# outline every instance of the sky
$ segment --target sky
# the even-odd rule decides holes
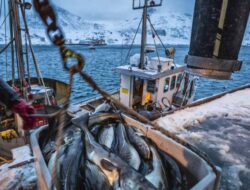
[[[93,20],[123,20],[136,14],[141,12],[137,10],[132,10],[132,4],[133,0],[53,0],[52,2],[57,5],[69,11],[86,19]],[[184,13],[193,13],[194,4],[195,0],[163,0],[163,5],[161,8],[157,8],[159,12],[172,11]]]

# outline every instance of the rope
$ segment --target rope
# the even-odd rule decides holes
[[[136,31],[133,39],[131,44],[127,55],[124,61],[124,63],[125,63],[130,55],[130,53],[132,49],[134,42],[138,32],[143,19],[143,16],[140,21]]]
[[[151,18],[148,18],[150,25],[154,31],[154,32],[159,40],[164,49],[166,50],[166,48],[158,34],[155,29],[150,19]],[[176,67],[178,66],[174,63],[176,62],[173,62],[175,66]]]
[[[30,76],[30,69],[29,65],[28,52],[27,36],[27,33],[25,33],[25,45],[26,59],[26,68],[27,66],[26,70],[27,68],[28,82],[29,87],[31,83]]]
[[[63,141],[63,130],[66,124],[65,123],[66,114],[69,104],[68,104],[69,102],[72,88],[73,80],[73,73],[70,73],[70,77],[69,82],[70,80],[69,86],[67,91],[68,91],[67,95],[66,100],[67,103],[64,105],[59,114],[59,122],[58,131],[56,135],[56,139],[55,146],[56,146],[55,151],[56,157],[55,155],[55,160],[53,164],[52,173],[52,180],[54,183],[57,190],[60,190],[61,188],[58,178],[57,173],[57,161],[59,158],[60,153],[61,149],[61,145]],[[52,189],[52,188],[53,187],[49,188]]]
[[[153,36],[154,45],[156,49],[156,52],[159,63],[161,65],[159,54],[157,48],[155,39]],[[150,25],[150,27],[152,35],[154,34],[154,32],[152,28],[152,25]],[[149,21],[149,16],[147,18]]]
[[[4,24],[6,23],[6,19],[7,19],[11,11],[12,10],[10,10],[5,17],[2,23],[1,22],[0,29],[3,25]]]
[[[4,46],[6,47],[4,47],[0,50],[0,54],[1,54],[12,44],[15,39],[12,39],[9,43]]]
[[[162,46],[166,49],[166,48],[159,36],[154,27],[152,23],[150,18],[148,16],[148,20],[150,24],[150,25],[154,31],[154,32],[159,40]]]

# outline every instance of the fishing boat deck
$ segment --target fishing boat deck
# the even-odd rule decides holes
[[[37,179],[35,167],[34,162],[35,160],[31,153],[31,148],[27,145],[26,145],[11,150],[13,158],[12,161],[5,161],[5,164],[1,165],[0,168],[0,185],[1,189],[36,189],[37,183]]]
[[[201,150],[205,152],[216,165],[222,167],[222,175],[220,189],[248,189],[250,185],[250,151],[249,147],[250,143],[250,101],[246,99],[250,96],[250,84],[244,89],[227,94],[206,103],[202,99],[200,105],[196,103],[195,106],[188,107],[184,109],[176,111],[158,119],[157,123],[167,129],[175,133],[179,136],[187,140],[198,147]]]

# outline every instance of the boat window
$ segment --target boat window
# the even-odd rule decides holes
[[[177,78],[177,82],[176,87],[179,88],[181,83],[182,78],[182,74],[179,74]]]
[[[194,92],[194,80],[192,80],[190,84],[189,98],[191,98]]]
[[[173,90],[175,88],[176,76],[175,75],[173,76],[172,77],[170,89],[171,90]]]
[[[153,93],[155,92],[156,81],[154,80],[150,80],[149,82],[148,80],[147,87],[147,91]]]
[[[169,79],[169,77],[165,79],[164,92],[167,92],[169,88],[170,77]]]

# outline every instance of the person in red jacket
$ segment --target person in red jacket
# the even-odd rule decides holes
[[[28,130],[34,128],[35,126],[35,119],[32,117],[30,117],[30,114],[34,114],[35,113],[35,109],[17,94],[6,82],[1,79],[0,80],[0,102],[1,102],[14,112],[19,114],[23,120],[23,128],[24,130]]]

